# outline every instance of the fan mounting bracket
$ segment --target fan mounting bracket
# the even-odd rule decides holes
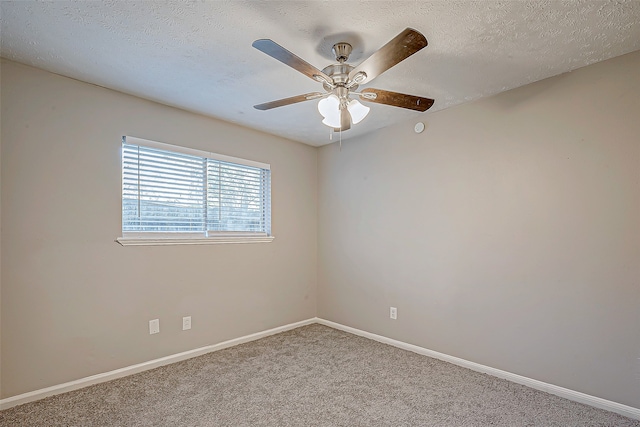
[[[339,63],[345,63],[348,59],[352,51],[352,47],[351,44],[344,42],[340,42],[333,45],[332,50],[336,58]]]

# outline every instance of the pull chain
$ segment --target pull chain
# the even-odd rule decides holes
[[[342,128],[339,128],[339,148],[341,152],[342,139],[341,137],[342,135]],[[333,139],[334,129],[330,129],[329,135],[331,142]]]

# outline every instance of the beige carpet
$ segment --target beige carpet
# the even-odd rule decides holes
[[[0,426],[359,426],[640,426],[640,422],[453,365],[319,325],[314,324],[263,339],[149,371],[16,407],[0,412]]]

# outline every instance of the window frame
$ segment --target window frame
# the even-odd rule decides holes
[[[121,157],[120,213],[121,217],[121,237],[116,238],[116,242],[123,246],[177,245],[235,244],[240,243],[268,243],[273,241],[274,237],[271,233],[263,232],[237,231],[214,231],[208,230],[204,232],[168,232],[146,231],[123,231],[123,187],[124,175],[122,167],[124,150],[122,148],[124,144],[135,145],[156,149],[216,160],[224,162],[270,170],[270,165],[265,163],[185,147],[129,136],[123,136],[120,153]],[[269,185],[269,200],[271,191],[271,185]],[[271,222],[271,213],[269,211],[269,222]],[[269,203],[269,210],[271,211],[271,203]],[[269,224],[268,230],[272,229]]]

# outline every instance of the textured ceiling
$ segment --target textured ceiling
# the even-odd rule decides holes
[[[435,98],[435,105],[426,114],[372,103],[369,117],[343,134],[343,140],[410,118],[427,121],[431,112],[491,95],[616,56],[640,49],[640,0],[505,1],[285,1],[130,1],[58,1],[54,2],[6,1],[1,2],[1,56],[66,76],[314,145],[330,144],[329,129],[323,125],[314,100],[267,111],[255,110],[252,105],[322,89],[321,85],[250,46],[255,39],[270,38],[320,69],[335,62],[330,50],[334,42],[347,40],[355,47],[349,62],[355,66],[408,26],[425,34],[430,45],[365,86]]]

